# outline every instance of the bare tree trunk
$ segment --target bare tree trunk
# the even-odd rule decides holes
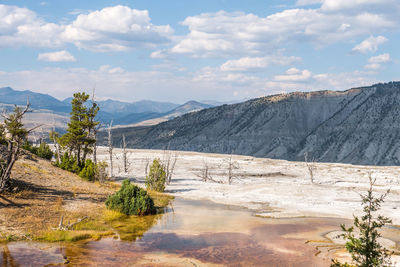
[[[123,165],[124,173],[127,173],[128,171],[127,160],[126,143],[125,136],[123,133],[122,137],[122,141],[123,153]]]
[[[227,161],[228,165],[228,184],[231,184],[233,180],[235,177],[238,178],[237,176],[235,176],[234,170],[239,169],[240,167],[238,163],[232,159],[232,154],[230,154],[230,156]]]
[[[97,163],[97,133],[98,130],[95,126],[94,131],[94,133],[93,131],[95,141],[93,145],[93,160],[95,166]]]
[[[20,147],[26,139],[27,135],[37,127],[33,128],[29,130],[25,130],[22,126],[15,126],[18,125],[22,125],[22,119],[25,113],[28,112],[30,105],[28,97],[26,106],[23,110],[16,106],[13,115],[7,115],[3,112],[2,116],[5,120],[4,125],[5,125],[4,129],[6,130],[5,139],[7,143],[7,148],[1,152],[0,157],[0,193],[4,191],[9,183],[10,179],[11,172],[14,165],[19,156],[20,151]],[[41,125],[37,126],[40,127]]]
[[[112,136],[112,125],[113,121],[111,121],[108,128],[108,148],[110,163],[110,178],[114,177],[113,176],[113,153]]]
[[[57,157],[58,162],[61,163],[61,157],[60,153],[61,153],[59,145],[56,139],[54,139],[54,143],[56,151]]]
[[[16,148],[13,142],[9,142],[7,150],[7,153],[5,162],[6,163],[1,165],[1,170],[2,168],[0,179],[0,192],[1,192],[5,189],[6,189],[7,182],[9,181],[12,169],[16,160],[17,160],[19,152],[19,145],[18,143]]]
[[[304,160],[310,176],[311,183],[313,184],[314,182],[314,173],[313,173],[316,168],[314,162],[315,164],[315,160],[313,159],[312,158],[310,162],[310,159],[308,157],[308,152],[305,152],[304,155]]]
[[[163,163],[162,163],[165,169],[166,173],[166,183],[169,184],[171,183],[174,170],[178,156],[177,157],[176,151],[172,156],[172,153],[168,150],[164,150],[163,157]]]
[[[146,158],[145,163],[145,177],[147,177],[148,173],[148,168],[150,163],[150,159],[148,158]]]
[[[54,134],[53,138],[50,137],[50,139],[54,139],[53,140],[56,152],[58,163],[61,163],[61,152],[60,145],[58,143],[57,138],[58,138],[55,127],[55,123],[54,114],[53,117],[53,136]]]

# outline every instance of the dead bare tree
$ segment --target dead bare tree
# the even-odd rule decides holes
[[[123,156],[122,154],[123,158],[123,167],[124,173],[128,173],[128,169],[130,164],[129,163],[127,159],[127,153],[126,148],[127,146],[126,141],[124,133],[122,136],[122,142]]]
[[[107,132],[108,130],[108,148],[110,164],[110,178],[114,177],[113,176],[113,153],[112,136],[112,125],[113,121],[111,119]]]
[[[69,223],[65,225],[63,221],[64,221],[64,216],[61,216],[59,224],[60,225],[56,228],[51,228],[54,230],[60,230],[64,231],[71,230],[73,229],[75,225],[85,220],[89,219],[88,215],[81,218],[77,219],[77,221],[73,223]]]
[[[217,183],[224,183],[221,181],[215,180],[212,175],[211,168],[211,167],[203,158],[203,167],[201,168],[199,173],[195,173],[196,175],[202,179],[202,181],[206,182],[209,181]]]
[[[150,165],[150,160],[151,159],[147,158],[145,160],[145,177],[147,177],[148,173],[149,163]]]
[[[169,184],[171,183],[172,179],[172,177],[175,167],[178,157],[177,153],[175,152],[173,153],[169,150],[164,150],[163,154],[163,158],[162,163],[165,169],[166,173],[166,183]]]
[[[226,160],[228,167],[227,165],[228,177],[228,184],[231,184],[234,178],[237,178],[237,176],[235,172],[235,170],[240,169],[240,167],[237,161],[233,161],[232,156],[232,154],[230,154],[230,157]]]
[[[99,131],[101,127],[101,123],[100,122],[97,126],[93,127],[93,133],[92,133],[94,138],[93,151],[93,162],[96,167],[97,161],[97,141],[98,131]],[[95,88],[93,88],[92,95],[92,103],[95,103]]]
[[[41,125],[38,126],[29,130],[23,128],[22,117],[28,112],[30,107],[29,99],[28,97],[26,107],[22,108],[15,105],[13,113],[9,114],[3,112],[2,116],[4,119],[4,123],[0,125],[0,193],[4,191],[9,185],[10,181],[10,176],[12,169],[20,154],[21,146],[26,139],[29,133],[37,128],[41,126]]]
[[[315,164],[315,160],[312,158],[311,160],[309,157],[308,152],[305,152],[304,155],[304,160],[310,176],[311,183],[313,184],[314,182],[314,171],[316,168]]]
[[[56,152],[57,161],[60,163],[61,163],[61,150],[59,142],[58,143],[59,138],[59,134],[60,133],[56,132],[55,123],[54,114],[53,116],[53,129],[49,134],[49,139],[53,141]]]
[[[95,177],[100,183],[104,183],[107,179],[107,166],[108,166],[106,162],[104,161],[99,161],[95,166]]]

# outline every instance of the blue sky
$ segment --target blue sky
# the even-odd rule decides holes
[[[182,103],[189,100],[208,100],[225,101],[245,99],[284,92],[320,90],[339,90],[399,79],[398,67],[399,57],[400,2],[396,0],[298,0],[292,1],[230,0],[180,1],[175,0],[101,1],[22,1],[0,1],[0,87],[9,86],[19,90],[25,89],[50,94],[60,99],[66,98],[76,91],[91,91],[94,86],[98,99],[111,98],[126,101],[134,101],[145,99]]]

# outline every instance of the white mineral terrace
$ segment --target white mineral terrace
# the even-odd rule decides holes
[[[362,208],[359,194],[366,192],[369,186],[368,174],[376,179],[375,194],[382,194],[391,189],[379,213],[386,216],[390,217],[395,225],[400,225],[400,212],[396,209],[400,208],[400,190],[399,167],[356,166],[347,164],[325,163],[314,163],[314,182],[311,181],[308,168],[304,162],[291,162],[283,160],[276,160],[233,155],[232,160],[238,168],[232,168],[234,178],[231,185],[227,183],[229,160],[230,155],[213,154],[192,152],[168,151],[173,156],[176,152],[177,160],[173,175],[171,184],[167,186],[166,192],[181,197],[191,199],[205,199],[224,204],[241,206],[254,210],[256,214],[275,218],[308,216],[325,217],[351,218],[362,213]],[[166,153],[161,150],[128,150],[128,161],[130,165],[127,173],[123,173],[122,158],[122,149],[114,149],[114,174],[117,180],[125,178],[134,178],[139,184],[143,184],[145,176],[145,166],[155,158],[163,159]],[[225,183],[220,183],[209,181],[205,182],[200,178],[206,164],[213,179]],[[98,159],[109,162],[107,148],[100,147],[98,153]]]

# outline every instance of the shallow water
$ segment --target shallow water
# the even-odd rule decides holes
[[[124,241],[113,238],[106,238],[99,241],[82,242],[73,244],[52,244],[21,242],[10,243],[6,246],[0,247],[0,261],[5,266],[42,266],[48,264],[57,264],[61,267],[67,263],[71,266],[329,266],[330,260],[329,254],[321,254],[316,257],[316,246],[305,244],[305,240],[323,240],[322,233],[337,229],[341,221],[337,219],[303,218],[299,219],[269,219],[252,216],[251,212],[240,208],[217,204],[207,201],[195,201],[176,198],[173,204],[143,236],[135,241]]]

